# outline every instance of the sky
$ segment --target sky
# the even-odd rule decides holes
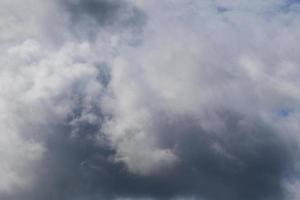
[[[0,0],[0,200],[258,200],[300,200],[300,4],[299,0],[164,0]]]

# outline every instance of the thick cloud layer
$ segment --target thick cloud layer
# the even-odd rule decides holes
[[[208,200],[299,200],[299,144],[300,72],[299,65],[300,5],[298,1],[279,0],[261,1],[206,0],[202,1],[190,0],[145,1],[141,0],[60,0],[53,1],[41,0],[2,0],[0,4],[0,131],[0,200],[95,200],[110,199],[115,200],[156,199],[185,200],[195,199]]]

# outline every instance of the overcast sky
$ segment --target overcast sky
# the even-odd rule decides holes
[[[300,200],[300,12],[300,1],[294,0],[96,0],[0,0],[0,200]]]

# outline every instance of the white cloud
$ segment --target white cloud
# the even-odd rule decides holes
[[[64,123],[68,116],[73,114],[73,109],[78,106],[78,93],[83,95],[81,106],[85,107],[80,120],[92,120],[93,116],[90,113],[90,105],[96,103],[100,100],[102,87],[97,80],[98,71],[94,66],[87,63],[81,63],[76,61],[78,53],[83,57],[87,56],[90,57],[88,44],[67,44],[56,52],[47,50],[37,41],[31,39],[9,48],[6,53],[2,55],[1,62],[0,82],[1,88],[0,96],[1,128],[0,142],[1,144],[1,163],[0,172],[2,176],[0,184],[0,191],[10,193],[16,192],[14,188],[30,187],[35,176],[34,168],[43,157],[43,153],[47,151],[43,145],[43,141],[37,138],[42,138],[53,130],[56,124]],[[43,132],[36,132],[40,126],[45,126],[48,130],[40,130]],[[76,129],[76,122],[73,123]]]
[[[210,131],[217,133],[224,129],[224,119],[217,114],[223,110],[229,110],[251,118],[257,118],[275,128],[273,119],[277,118],[279,124],[287,119],[276,112],[286,106],[291,107],[293,115],[298,112],[300,95],[298,76],[300,70],[296,67],[300,61],[296,55],[298,51],[296,37],[299,33],[297,26],[297,21],[289,17],[290,13],[285,14],[279,9],[285,1],[274,1],[263,3],[259,1],[238,3],[231,1],[221,2],[217,1],[216,5],[233,7],[240,12],[229,11],[224,14],[217,14],[212,7],[208,11],[206,6],[200,5],[193,1],[188,2],[193,6],[177,1],[169,1],[157,4],[147,3],[144,8],[148,14],[149,22],[145,29],[143,44],[136,48],[125,48],[121,51],[119,60],[113,65],[111,89],[115,100],[109,100],[115,117],[109,124],[108,134],[123,159],[133,171],[142,171],[147,163],[152,169],[157,167],[162,163],[152,164],[157,161],[150,156],[160,149],[158,142],[160,136],[151,131],[157,126],[157,118],[161,118],[161,113],[169,113],[169,115],[191,115],[197,119],[200,126]],[[293,132],[287,137],[294,137],[298,135],[295,129],[285,126],[285,132]],[[276,7],[277,11],[266,15],[262,15],[255,13],[272,9],[273,11]],[[135,165],[135,156],[144,165]],[[245,13],[240,7],[252,8]],[[285,137],[286,133],[276,128],[281,135]],[[148,155],[140,158],[137,154]],[[211,12],[207,15],[202,15],[203,12]],[[170,158],[166,154],[166,161]],[[142,152],[140,147],[145,147]],[[197,4],[199,9],[195,11]]]

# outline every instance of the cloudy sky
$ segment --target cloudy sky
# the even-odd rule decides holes
[[[299,0],[87,0],[0,0],[0,200],[300,200],[300,6]]]

